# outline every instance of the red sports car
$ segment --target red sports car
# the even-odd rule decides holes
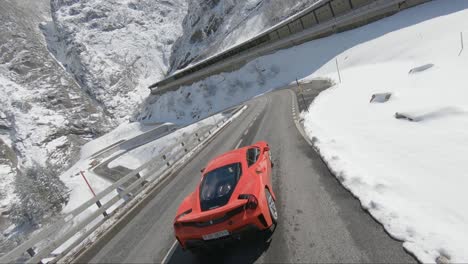
[[[180,205],[174,221],[175,236],[183,249],[188,249],[198,253],[202,250],[223,242],[234,239],[240,239],[244,232],[250,230],[262,230],[271,229],[276,223],[278,215],[275,203],[275,195],[272,188],[272,165],[269,145],[262,141],[253,145],[234,150],[221,155],[210,161],[202,173],[201,181],[193,193],[187,196]]]

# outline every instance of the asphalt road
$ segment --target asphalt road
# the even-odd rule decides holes
[[[244,113],[218,135],[213,141],[182,169],[174,179],[162,189],[158,195],[123,229],[93,258],[92,262],[108,263],[113,262],[138,263],[160,262],[164,259],[171,263],[193,263],[211,260],[230,263],[315,262],[365,262],[398,263],[417,262],[414,258],[405,252],[400,242],[393,240],[376,221],[361,208],[358,200],[345,190],[327,168],[316,152],[307,143],[297,129],[293,119],[297,117],[297,103],[294,99],[292,90],[286,89],[270,93],[248,102],[249,107]],[[210,159],[226,151],[253,143],[260,140],[266,140],[270,144],[275,165],[273,169],[273,187],[276,193],[279,221],[277,228],[271,237],[266,237],[261,234],[241,243],[235,243],[201,260],[182,250],[174,242],[172,222],[178,206],[184,197],[191,192],[200,180],[200,171]],[[305,105],[309,103],[323,87],[319,85],[308,85],[305,90]],[[175,246],[172,255],[167,253]]]

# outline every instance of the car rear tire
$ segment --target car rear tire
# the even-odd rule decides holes
[[[265,189],[265,193],[268,206],[270,215],[272,222],[273,225],[276,226],[278,218],[278,214],[275,201],[274,200],[269,190],[267,189]]]

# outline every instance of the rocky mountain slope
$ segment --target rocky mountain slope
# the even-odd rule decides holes
[[[80,148],[83,144],[107,132],[115,123],[97,102],[86,93],[55,59],[48,50],[41,26],[51,21],[50,2],[46,0],[3,0],[0,5],[0,185],[0,253],[13,246],[12,241],[4,241],[4,237],[26,228],[23,224],[30,221],[32,225],[38,224],[51,213],[60,209],[67,200],[67,190],[58,179],[59,173],[78,160]],[[58,194],[64,199],[55,204],[51,204]],[[16,223],[18,228],[8,228],[12,222]],[[61,186],[52,193],[51,186]]]
[[[64,169],[74,162],[79,156],[79,149],[82,144],[104,133],[112,126],[112,122],[99,105],[77,85],[73,77],[68,74],[49,52],[39,25],[50,20],[50,6],[48,1],[42,0],[4,0],[0,6],[0,51],[0,148],[2,152],[0,176],[0,187],[3,198],[0,205],[6,207],[11,201],[12,191],[8,186],[14,179],[17,169],[24,167],[29,167],[36,163],[42,166],[53,166],[59,169]]]
[[[72,0],[51,0],[53,23],[47,24],[47,36],[49,48],[70,73],[74,75],[77,81],[85,91],[91,95],[109,114],[119,122],[125,121],[135,108],[149,93],[147,88],[150,84],[164,75],[168,69],[168,62],[173,44],[182,33],[181,23],[187,12],[187,5],[186,0],[111,0],[107,1],[93,0],[86,1]]]

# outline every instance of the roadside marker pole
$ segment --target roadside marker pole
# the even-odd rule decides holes
[[[302,98],[304,110],[306,110],[308,112],[307,106],[305,100],[303,93],[303,90],[299,83],[297,77],[296,79],[296,83],[297,85]]]
[[[27,248],[27,253],[32,257],[33,257],[37,254],[36,253],[33,248],[29,248],[28,250]],[[42,260],[41,260],[37,263],[39,264],[43,264]]]
[[[84,171],[80,171],[80,173],[82,176],[82,177],[86,183],[87,185],[94,197],[96,197],[96,195],[90,184],[84,174]],[[97,204],[98,208],[101,208],[102,206],[101,202],[99,200],[97,201],[96,202],[96,206]],[[105,211],[102,213],[104,217],[107,217],[108,215],[106,211]]]
[[[460,56],[464,49],[464,43],[463,32],[460,32],[461,47],[461,49],[458,55],[459,56]]]
[[[338,74],[340,84],[342,82],[341,77],[340,71],[339,68],[338,60],[339,59],[335,58],[336,66]]]

